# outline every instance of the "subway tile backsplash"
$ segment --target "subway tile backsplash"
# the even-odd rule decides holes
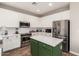
[[[0,27],[0,35],[5,33],[6,30],[8,35],[11,34],[15,34],[16,30],[17,29],[13,27],[9,27],[7,28],[4,30],[3,31]]]

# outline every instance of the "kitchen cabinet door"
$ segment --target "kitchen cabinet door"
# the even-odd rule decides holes
[[[10,37],[9,38],[11,42],[11,44],[10,48],[13,49],[17,48],[21,46],[21,42],[20,35],[14,35]]]
[[[6,51],[7,51],[17,48],[21,46],[21,40],[19,35],[12,35],[14,36],[5,37],[3,41],[3,52]]]
[[[12,39],[12,37],[11,36],[12,42],[13,43],[15,48],[22,46],[21,45],[21,39],[19,34],[15,34]]]
[[[39,56],[52,56],[53,54],[52,47],[49,46],[43,43],[39,43]]]
[[[31,52],[32,56],[38,56],[39,55],[38,50],[39,52],[39,45],[38,44],[39,42],[35,40],[31,39]]]
[[[12,43],[10,39],[7,37],[6,36],[3,40],[3,52],[6,51],[10,50],[11,43]]]
[[[53,48],[53,56],[62,56],[61,44],[58,45],[54,47]]]
[[[13,27],[19,27],[19,22],[18,19],[19,21],[18,17],[20,15],[16,12],[11,11],[6,9],[1,8],[0,11],[0,26]]]

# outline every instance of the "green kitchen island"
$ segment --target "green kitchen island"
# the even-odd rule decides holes
[[[32,36],[31,39],[31,52],[32,56],[62,56],[62,49],[61,48],[63,39],[60,39],[47,36],[35,35],[36,36]]]

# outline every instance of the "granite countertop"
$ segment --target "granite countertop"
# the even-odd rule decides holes
[[[31,36],[31,38],[44,43],[49,45],[53,47],[57,46],[59,44],[64,40],[62,39],[54,38],[50,36],[37,35],[33,35],[35,36]]]

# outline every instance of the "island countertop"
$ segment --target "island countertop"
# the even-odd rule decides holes
[[[41,42],[49,45],[53,47],[57,46],[59,44],[64,40],[62,39],[56,38],[49,36],[37,35],[33,35],[35,36],[31,36],[31,38]]]

